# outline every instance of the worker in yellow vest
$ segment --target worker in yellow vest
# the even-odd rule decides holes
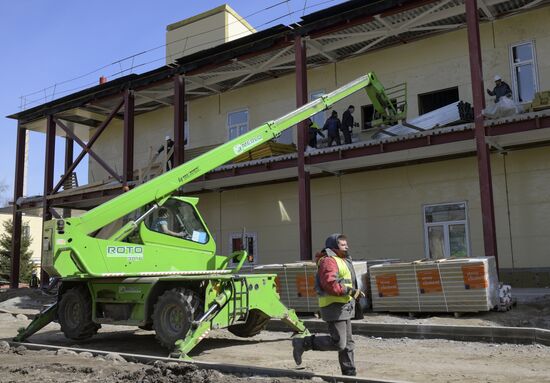
[[[328,324],[329,335],[313,335],[293,339],[293,356],[297,365],[302,364],[302,354],[307,350],[330,351],[338,351],[338,357],[341,369],[343,375],[356,376],[356,369],[354,359],[354,342],[352,336],[351,320],[354,316],[356,307],[356,301],[365,295],[357,286],[357,281],[351,258],[348,252],[347,236],[340,234],[334,234],[326,239],[325,248],[316,255],[318,270],[316,277],[316,289],[319,296],[319,304],[322,319]]]

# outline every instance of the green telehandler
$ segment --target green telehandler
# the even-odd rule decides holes
[[[389,121],[395,121],[400,112],[386,95],[383,87],[372,72],[277,119],[264,124],[111,200],[78,217],[49,220],[44,225],[42,266],[50,275],[61,279],[56,303],[36,317],[26,329],[21,329],[15,341],[23,341],[50,322],[57,320],[65,336],[76,341],[92,337],[103,324],[132,325],[155,330],[157,340],[181,358],[188,358],[188,353],[213,329],[226,328],[237,336],[250,337],[259,333],[271,318],[281,319],[301,337],[309,332],[293,310],[284,307],[276,290],[274,274],[240,274],[241,268],[248,255],[245,250],[226,256],[216,255],[216,245],[197,208],[198,198],[179,196],[178,188],[261,144],[279,136],[282,132],[359,90],[365,89],[377,111]]]

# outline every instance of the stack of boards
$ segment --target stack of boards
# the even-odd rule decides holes
[[[370,267],[370,282],[372,297],[373,310],[379,312],[473,312],[488,311],[498,307],[499,301],[498,279],[494,257],[480,257],[478,258],[464,258],[416,261],[409,263],[394,263],[377,265]]]
[[[298,263],[276,264],[257,266],[254,269],[254,273],[273,274],[277,275],[276,281],[277,289],[283,303],[288,307],[302,313],[311,313],[319,311],[318,300],[318,296],[315,289],[315,280],[317,269],[315,262],[296,262]],[[363,261],[353,262],[359,288],[365,291],[368,285],[367,280],[367,264]]]

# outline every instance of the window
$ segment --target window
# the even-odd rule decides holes
[[[419,115],[425,114],[445,106],[459,101],[459,96],[458,87],[451,88],[435,91],[418,95],[418,101]]]
[[[244,232],[244,238],[246,245],[244,248],[248,253],[249,258],[244,262],[243,266],[252,266],[257,264],[257,234],[254,232]],[[230,234],[230,248],[231,252],[243,250],[243,232],[234,232]],[[234,260],[230,263],[237,266],[238,262]],[[249,260],[252,259],[252,261]]]
[[[426,254],[428,258],[435,259],[451,257],[465,257],[470,255],[467,216],[467,206],[466,202],[431,205],[425,205],[423,208]]]
[[[207,231],[204,226],[193,206],[186,202],[171,197],[167,202],[148,217],[146,221],[146,225],[149,230],[168,235],[203,244],[208,242],[209,238]]]
[[[248,109],[228,113],[228,125],[229,141],[247,132],[248,130]]]
[[[361,129],[362,131],[366,131],[372,128],[373,128],[372,123],[372,122],[381,118],[381,117],[375,110],[373,104],[368,104],[370,105],[362,105],[361,108]]]
[[[534,94],[538,89],[536,63],[536,61],[533,42],[526,42],[511,46],[510,54],[511,58],[512,80],[512,86],[515,100],[521,103],[529,102],[533,100]]]

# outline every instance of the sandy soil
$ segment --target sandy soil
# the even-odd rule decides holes
[[[494,344],[440,340],[388,339],[355,336],[357,373],[363,377],[400,380],[414,382],[514,382],[550,382],[550,347],[531,345]],[[201,381],[218,382],[219,374],[214,373],[204,376],[192,375],[203,372],[168,369],[164,366],[157,366],[160,371],[152,371],[151,367],[127,362],[106,361],[101,358],[95,358],[60,355],[45,351],[39,352],[23,351],[18,354],[12,350],[0,356],[0,382],[17,381],[28,381],[30,377],[46,381],[111,381],[115,382],[144,381]],[[291,353],[291,344],[288,333],[263,331],[258,337],[246,339],[237,338],[226,331],[220,330],[214,332],[193,350],[191,356],[198,361],[222,362],[290,369],[296,369]],[[65,338],[56,323],[51,323],[28,340],[34,343],[105,350],[115,352],[167,356],[167,352],[156,343],[153,332],[119,326],[104,326],[94,338],[77,344]],[[405,315],[368,314],[365,321],[396,323],[429,323],[490,325],[501,325],[509,323],[526,326],[533,320],[545,320],[549,305],[545,298],[532,305],[517,308],[506,313],[488,313],[481,315],[470,315],[457,318],[450,316],[426,316],[411,319]],[[302,369],[319,373],[339,374],[336,353],[312,351],[305,354]],[[25,326],[30,322],[25,316],[0,313],[0,339],[12,339],[19,327]],[[241,382],[235,377],[222,377],[226,383]],[[189,374],[194,380],[186,380]]]

